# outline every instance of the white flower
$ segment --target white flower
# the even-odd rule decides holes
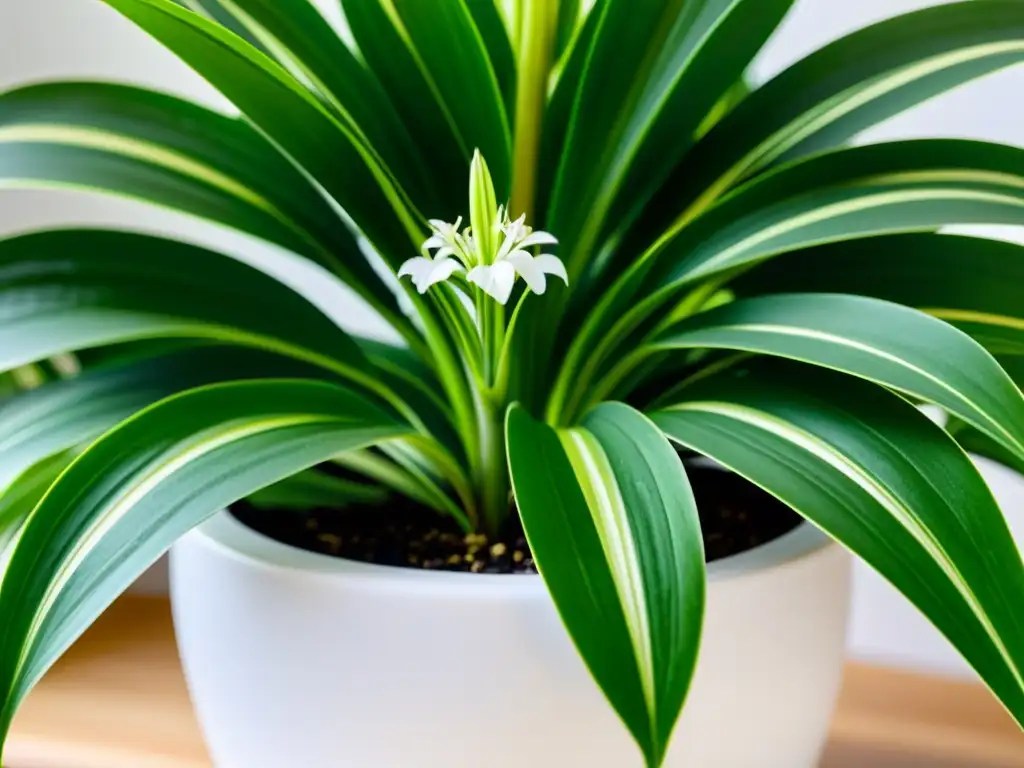
[[[464,271],[462,264],[450,257],[433,260],[428,257],[416,257],[405,262],[401,267],[398,273],[398,277],[410,276],[419,293],[424,294],[433,285],[448,279],[457,271]]]
[[[502,304],[507,304],[517,275],[521,276],[534,293],[541,295],[545,293],[547,285],[547,275],[557,275],[568,285],[568,276],[562,261],[551,254],[532,255],[527,249],[537,246],[557,244],[557,239],[549,233],[542,231],[535,232],[525,224],[525,215],[513,222],[504,221],[500,231],[506,236],[491,264],[484,264],[471,269],[467,276],[469,281],[477,285],[486,293]],[[504,212],[499,208],[499,217],[504,217]]]
[[[461,216],[453,225],[439,220],[431,220],[432,234],[422,247],[424,256],[415,257],[405,262],[398,271],[398,278],[409,276],[420,294],[424,294],[431,286],[450,278],[454,273],[465,270],[464,264],[472,251],[472,241],[468,229],[463,233],[458,232],[462,221]],[[431,256],[431,249],[436,252]]]
[[[505,207],[496,206],[493,184],[483,157],[476,151],[471,168],[470,199],[472,226],[460,232],[461,216],[453,225],[439,220],[430,220],[431,234],[422,247],[423,255],[409,260],[401,266],[397,277],[409,276],[421,295],[432,286],[450,278],[457,272],[468,270],[467,279],[503,305],[509,301],[517,275],[522,277],[534,294],[543,294],[547,287],[547,275],[559,276],[568,286],[568,277],[565,267],[557,257],[547,253],[535,256],[529,250],[536,247],[557,244],[557,239],[549,233],[541,231],[534,232],[525,222],[525,215],[511,222]]]

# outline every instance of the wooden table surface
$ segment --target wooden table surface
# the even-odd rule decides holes
[[[127,597],[118,602],[55,667],[27,701],[17,719],[7,751],[5,768],[209,768],[209,762],[191,709],[174,642],[168,602],[160,598]],[[865,666],[850,665],[823,768],[1024,768],[1024,736],[987,691],[973,684],[947,681]]]

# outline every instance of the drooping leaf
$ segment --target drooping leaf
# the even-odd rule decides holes
[[[0,493],[0,589],[2,586],[6,567],[25,522],[32,511],[50,487],[76,456],[75,451],[71,450],[50,456],[23,470],[14,482]]]
[[[0,629],[0,732],[5,734],[16,708],[49,666],[128,585],[182,534],[236,500],[343,452],[400,436],[409,430],[369,401],[338,386],[322,382],[277,380],[226,384],[192,390],[155,405],[98,440],[71,465],[27,519],[10,557],[0,592],[0,614],[6,618]]]
[[[219,114],[177,98],[131,86],[84,82],[55,83],[26,86],[0,95],[0,176],[5,184],[67,186],[127,196],[194,215],[271,241],[345,275],[354,289],[364,292],[380,284],[342,221],[313,186],[265,138],[244,121]]]
[[[598,370],[618,349],[634,350],[670,313],[685,307],[694,312],[729,278],[773,257],[817,245],[889,234],[921,232],[957,223],[1024,223],[1024,149],[981,142],[953,140],[921,140],[892,142],[831,152],[783,167],[739,188],[701,217],[666,239],[646,257],[638,260],[603,294],[574,340],[561,375],[564,381],[575,378],[585,387],[591,375],[578,376],[579,365]]]
[[[928,231],[953,223],[1020,224],[1024,218],[1024,150],[1010,146],[967,140],[919,140],[890,142],[835,151],[790,164],[745,185],[665,243],[656,256],[660,283],[687,282],[755,264],[769,257],[814,245],[882,234]]]
[[[292,289],[245,263],[186,243],[139,234],[100,230],[54,230],[24,235],[0,241],[0,369],[4,370],[63,352],[138,339],[168,337],[206,339],[269,349],[337,370],[359,366],[364,359],[357,345],[324,314]]]
[[[800,293],[744,299],[692,317],[670,327],[652,343],[655,349],[720,349],[778,356],[810,363],[859,376],[937,404],[974,425],[1024,460],[1024,396],[996,360],[970,337],[942,321],[905,306],[870,298],[850,295]]]
[[[23,474],[49,457],[83,447],[104,432],[152,403],[186,389],[223,381],[307,375],[317,377],[325,375],[314,366],[303,364],[285,357],[253,349],[204,346],[122,364],[100,365],[69,379],[46,384],[39,388],[16,396],[0,405],[0,500]]]
[[[775,495],[853,551],[899,589],[948,638],[1018,721],[1024,723],[1024,618],[1019,609],[1024,596],[1024,566],[1005,521],[976,467],[945,433],[910,403],[872,384],[839,374],[788,362],[764,361],[704,379],[681,392],[675,404],[651,415],[655,422],[676,442],[713,459]]]
[[[1024,306],[1020,288],[1024,283],[1024,247],[1014,243],[966,236],[913,233],[831,243],[776,257],[754,268],[728,284],[731,290],[742,296],[787,292],[841,292],[870,296],[914,307],[938,317],[968,333],[994,354],[1024,354]]]
[[[200,0],[202,6],[212,18],[257,47],[313,90],[345,123],[353,128],[367,150],[377,154],[420,208],[425,211],[439,208],[442,190],[437,189],[430,176],[428,163],[374,75],[355,55],[310,0],[296,0],[286,3],[275,0]]]
[[[523,408],[513,407],[507,421],[508,454],[515,496],[536,562],[566,627],[593,676],[642,749],[649,766],[660,765],[687,693],[697,658],[705,595],[704,554],[695,502],[681,462],[666,440],[648,420],[624,404],[608,403],[593,410],[578,428],[557,431],[533,419]]]
[[[759,88],[709,134],[664,185],[631,235],[634,252],[656,241],[679,217],[691,218],[748,175],[783,157],[837,147],[858,133],[956,86],[1024,60],[1024,8],[1015,0],[970,0],[945,4],[882,21],[821,48]]]
[[[1024,475],[1024,459],[995,440],[987,434],[955,416],[949,416],[945,428],[966,451],[999,463]],[[1024,356],[1017,354],[1012,356],[1004,356],[997,358],[1000,364],[1017,386],[1024,389]]]
[[[1024,149],[982,142],[954,140],[900,141],[840,150],[790,164],[743,185],[695,221],[666,236],[659,246],[635,261],[597,300],[584,317],[568,317],[569,327],[578,327],[562,362],[553,409],[557,410],[567,385],[574,381],[577,389],[589,387],[594,376],[617,353],[634,351],[667,318],[699,310],[727,280],[773,257],[817,245],[899,233],[930,232],[945,225],[971,223],[1005,224],[1024,223]]]
[[[392,176],[362,144],[357,135],[284,69],[225,28],[166,0],[102,0],[159,41],[215,87],[330,194],[393,267],[405,259],[420,245],[421,225],[412,212],[406,194],[395,184]]]

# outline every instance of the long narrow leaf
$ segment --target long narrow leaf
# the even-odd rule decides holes
[[[343,452],[397,437],[409,430],[368,401],[340,387],[324,383],[281,380],[222,385],[190,391],[153,406],[96,442],[70,466],[31,514],[17,540],[0,589],[0,613],[6,618],[0,632],[0,733],[5,733],[18,705],[51,664],[121,591],[180,536],[220,509],[242,497]]]
[[[338,370],[358,367],[364,359],[356,343],[305,298],[266,274],[235,259],[185,243],[132,233],[98,230],[55,230],[19,236],[0,242],[0,369],[5,370],[67,351],[139,339],[167,337],[207,339],[270,349]]]
[[[428,164],[375,76],[355,55],[310,0],[297,0],[285,4],[278,0],[201,0],[201,7],[215,20],[257,47],[313,90],[359,137],[366,149],[377,153],[422,211],[438,208],[439,192],[429,175]],[[179,3],[189,8],[189,0]]]
[[[880,234],[927,231],[954,223],[1019,224],[1024,221],[1024,150],[1010,146],[966,140],[918,140],[885,143],[835,151],[787,165],[737,190],[690,226],[685,228],[659,248],[657,276],[664,283],[693,281],[751,265],[772,256],[814,245]]]
[[[569,321],[582,323],[564,360],[555,394],[560,399],[569,382],[576,382],[577,388],[589,386],[595,373],[619,351],[636,349],[663,321],[699,310],[721,283],[776,256],[822,244],[870,238],[879,235],[932,231],[945,225],[971,223],[1024,224],[1024,149],[982,142],[954,140],[920,140],[894,142],[841,150],[787,165],[740,187],[692,223],[671,234],[617,278],[583,320],[569,317]]]
[[[125,363],[100,365],[70,379],[51,383],[14,397],[0,405],[0,498],[4,497],[12,485],[27,471],[49,457],[82,447],[115,425],[152,403],[186,389],[224,381],[289,376],[321,377],[327,374],[310,365],[306,365],[282,356],[241,347],[204,346]]]
[[[452,191],[445,199],[452,208],[442,211],[423,211],[429,217],[454,221],[457,216],[464,214],[466,175],[473,149],[462,134],[455,117],[449,110],[407,34],[400,30],[390,9],[391,3],[380,0],[340,0],[347,24],[369,69],[375,74],[401,118],[408,125],[417,127],[413,135],[422,156],[430,158],[434,183],[440,188]]]
[[[672,54],[664,56],[655,75],[657,88],[639,109],[617,158],[617,174],[622,175],[604,226],[606,234],[622,230],[632,223],[697,140],[699,131],[715,108],[741,83],[749,63],[790,11],[794,0],[704,0],[693,22],[679,40],[671,40]]]
[[[1009,450],[998,441],[959,418],[951,417],[947,420],[946,429],[966,451],[996,462],[1024,475],[1024,460],[1016,453]],[[1024,356],[1017,354],[1012,356],[1003,356],[998,359],[1000,364],[1018,387],[1024,389]]]
[[[674,220],[692,218],[744,177],[785,156],[840,146],[860,131],[964,83],[1024,60],[1024,7],[1016,0],[965,0],[899,16],[863,29],[820,49],[758,89],[708,135],[691,155],[692,160],[677,167],[633,232],[633,250],[652,244]]]
[[[523,408],[512,408],[507,421],[508,450],[515,495],[535,559],[564,622],[592,674],[640,746],[650,767],[661,764],[690,683],[697,658],[705,595],[704,554],[695,502],[680,459],[657,429],[643,416],[623,404],[605,404],[594,410],[578,428],[559,432],[531,418]]]
[[[419,0],[389,0],[394,8],[400,32],[405,36],[424,72],[454,123],[463,146],[481,151],[487,159],[499,199],[507,199],[511,189],[511,127],[505,107],[504,96],[483,39],[464,0],[449,0],[443,3],[424,3]]]
[[[841,292],[869,296],[910,306],[934,315],[963,330],[995,354],[1024,354],[1024,302],[1021,298],[1021,287],[1024,283],[1024,246],[1013,243],[966,236],[913,233],[826,244],[773,258],[729,283],[729,289],[742,296],[788,292]]]
[[[340,253],[358,253],[338,216],[305,178],[264,138],[245,121],[227,117],[178,98],[130,86],[87,82],[68,82],[33,85],[0,94],[0,173],[4,185],[43,184],[79,187],[134,197],[204,218],[274,242],[333,269]],[[353,274],[359,274],[359,265],[352,265]]]
[[[937,404],[974,425],[1024,460],[1024,396],[996,360],[971,338],[946,323],[908,307],[866,297],[836,294],[784,294],[743,300],[694,316],[671,327],[652,344],[655,349],[723,349],[778,356],[802,361],[859,376]]]
[[[976,467],[946,434],[911,404],[873,384],[792,363],[752,365],[709,378],[684,391],[675,405],[653,414],[653,419],[674,441],[710,457],[777,496],[865,560],[910,599],[961,652],[1019,722],[1024,722],[1024,619],[1019,608],[1024,597],[1024,567],[1007,525]]]
[[[233,103],[328,192],[350,216],[388,262],[397,266],[418,246],[421,225],[410,210],[404,192],[397,187],[390,173],[362,144],[357,136],[282,67],[230,31],[167,0],[102,0],[151,35],[198,72]]]

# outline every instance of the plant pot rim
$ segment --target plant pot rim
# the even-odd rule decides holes
[[[317,580],[356,582],[368,589],[432,592],[448,594],[454,589],[479,595],[532,596],[544,590],[543,581],[535,574],[478,574],[403,568],[348,560],[287,545],[252,529],[225,511],[212,517],[189,534],[199,538],[203,544],[258,571]],[[741,553],[712,562],[708,567],[708,579],[713,582],[776,568],[811,556],[828,546],[836,546],[829,537],[807,521],[803,521],[793,530],[767,543]]]

